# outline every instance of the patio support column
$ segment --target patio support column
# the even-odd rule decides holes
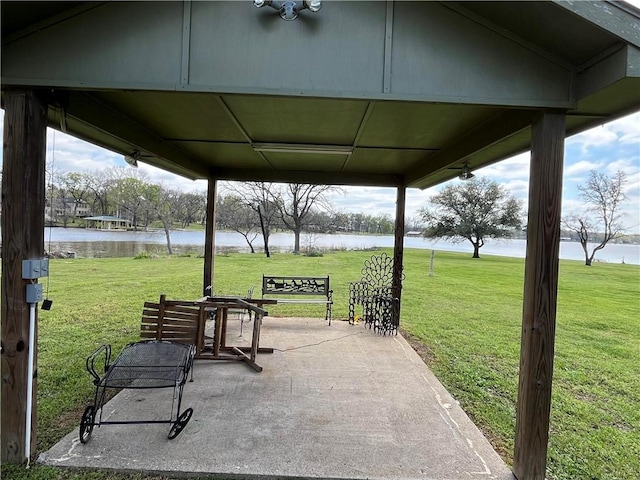
[[[403,267],[403,248],[405,225],[406,187],[400,185],[397,189],[396,214],[395,229],[393,267],[392,290],[393,297],[398,299],[397,320],[396,325],[399,325],[401,298]]]
[[[565,113],[545,112],[534,120],[532,127],[531,156],[526,256],[525,267],[519,382],[513,472],[519,480],[545,480],[551,400],[557,300],[562,184],[565,128]]]
[[[214,291],[214,265],[215,243],[215,221],[216,223],[215,208],[217,195],[216,192],[217,183],[215,178],[209,178],[208,183],[206,218],[204,258],[203,291],[203,296],[213,295]]]
[[[35,331],[30,331],[30,306],[26,302],[26,285],[32,281],[22,279],[22,260],[42,258],[44,254],[45,168],[47,112],[47,104],[33,91],[16,91],[8,90],[3,93],[5,110],[2,187],[2,238],[1,323],[1,462],[21,464],[27,462],[27,419],[28,403],[32,400],[31,421],[31,435],[29,445],[29,457],[36,452],[37,388],[37,343],[35,341],[32,398],[27,399],[30,333],[37,339],[37,307],[35,311]]]

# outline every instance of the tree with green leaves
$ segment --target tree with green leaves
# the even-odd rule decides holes
[[[459,242],[467,240],[473,245],[473,258],[479,258],[479,251],[487,238],[510,238],[516,230],[522,228],[522,202],[511,195],[509,191],[494,181],[485,178],[475,179],[448,186],[430,199],[432,208],[424,208],[420,210],[420,214],[426,225],[424,236],[428,238],[443,238]]]
[[[562,222],[564,228],[575,233],[581,244],[585,254],[585,265],[590,267],[597,252],[605,247],[609,241],[622,236],[624,230],[621,220],[624,214],[619,210],[626,197],[623,189],[627,179],[625,172],[619,171],[610,177],[603,173],[591,170],[586,184],[578,186],[579,196],[586,206],[584,213],[568,215]],[[595,239],[595,245],[589,253],[589,241]]]

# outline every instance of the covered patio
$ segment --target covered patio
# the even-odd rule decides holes
[[[520,480],[545,478],[553,368],[564,147],[565,137],[640,109],[640,11],[622,2],[407,2],[401,1],[325,2],[320,12],[308,2],[3,2],[2,7],[2,100],[5,111],[2,200],[2,462],[25,463],[36,447],[37,337],[37,302],[24,293],[36,290],[38,273],[23,274],[23,260],[39,266],[44,253],[45,143],[47,125],[125,156],[133,163],[142,161],[192,179],[208,179],[209,187],[202,289],[215,288],[214,243],[216,181],[223,180],[382,186],[397,188],[396,241],[393,258],[393,295],[401,306],[405,197],[407,188],[427,188],[524,151],[531,151],[529,199],[519,387],[513,472]],[[410,428],[401,443],[420,442],[420,432]]]
[[[207,475],[217,478],[268,478],[381,480],[468,479],[512,479],[513,475],[482,434],[402,337],[383,337],[363,326],[336,321],[329,327],[322,319],[265,317],[262,328],[261,345],[276,349],[273,354],[260,354],[258,361],[265,369],[259,374],[242,362],[228,363],[195,361],[194,382],[186,384],[183,403],[195,411],[190,423],[176,439],[167,442],[168,427],[152,425],[98,426],[87,444],[79,443],[77,429],[40,457],[41,462],[54,466],[99,468],[123,471]],[[156,390],[125,390],[105,406],[105,417],[122,417],[124,411],[133,418],[149,418],[150,406],[161,415],[171,404],[170,394]],[[229,335],[237,344],[249,344],[251,336],[238,337],[240,321],[231,321]]]

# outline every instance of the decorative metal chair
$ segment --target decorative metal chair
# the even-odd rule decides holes
[[[349,283],[349,320],[351,324],[355,323],[357,305],[362,308],[362,316],[367,327],[372,328],[377,332],[384,335],[389,334],[396,334],[399,323],[399,299],[393,296],[393,259],[383,252],[379,255],[374,255],[364,263],[361,280]]]

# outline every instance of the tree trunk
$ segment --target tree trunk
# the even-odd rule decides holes
[[[588,251],[587,242],[581,235],[580,242],[585,254],[585,266],[591,266],[593,256],[590,256]]]
[[[253,240],[250,240],[248,234],[246,234],[237,230],[234,230],[237,232],[241,234],[245,239],[250,248],[250,250],[252,254],[255,253],[255,250],[252,244],[252,241],[255,240],[255,235]]]
[[[301,229],[297,229],[295,230],[294,231],[294,254],[299,254],[300,252],[300,241]]]
[[[267,258],[271,257],[270,256],[268,241],[269,241],[269,233],[268,228],[265,224],[260,205],[257,206],[260,223],[262,234],[263,235],[264,251]]]
[[[479,247],[480,249],[479,243],[473,242],[472,241],[474,249],[474,250],[472,258],[480,258],[479,253]]]
[[[166,240],[167,244],[168,254],[172,256],[172,249],[170,235],[169,223],[163,219],[162,221],[165,233]]]

